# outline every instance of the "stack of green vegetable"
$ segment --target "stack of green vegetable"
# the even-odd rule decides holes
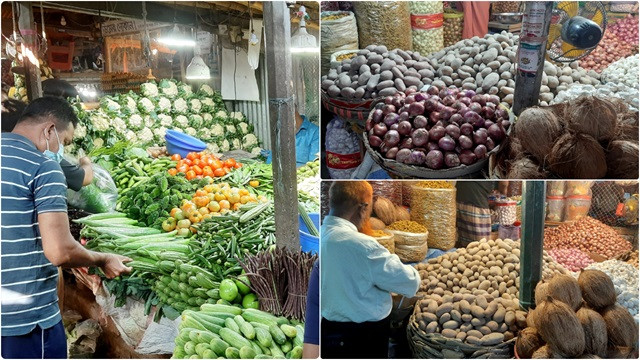
[[[163,143],[166,130],[172,129],[196,136],[210,145],[210,150],[214,152],[225,152],[231,150],[242,149],[259,155],[260,151],[258,138],[253,133],[253,127],[240,112],[228,113],[225,107],[222,98],[207,85],[202,85],[197,92],[193,92],[190,85],[166,79],[158,83],[151,81],[141,85],[141,94],[129,93],[103,97],[97,110],[84,110],[79,102],[75,104],[80,122],[76,128],[74,142],[67,150],[74,154],[80,149],[87,151],[97,148],[113,146],[119,139],[146,146]]]
[[[174,359],[187,358],[209,359],[213,358],[242,359],[255,359],[285,358],[298,359],[302,357],[302,349],[304,334],[304,326],[299,323],[291,323],[285,318],[279,318],[256,309],[242,309],[232,306],[217,304],[203,304],[199,311],[185,311],[182,315],[182,321],[180,325],[173,356]]]
[[[162,302],[172,307],[179,312],[189,309],[198,309],[202,304],[207,303],[213,304],[220,299],[219,290],[220,283],[215,281],[214,275],[202,268],[197,266],[183,263],[179,260],[172,262],[163,262],[157,265],[165,270],[170,274],[160,276],[154,284],[153,288]]]
[[[167,157],[161,157],[154,159],[150,158],[148,155],[144,157],[133,157],[119,163],[111,170],[111,174],[119,190],[122,191],[132,187],[138,184],[152,176],[159,173],[166,173],[167,170],[176,166],[176,162]]]

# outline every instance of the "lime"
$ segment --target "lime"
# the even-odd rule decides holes
[[[248,277],[243,275],[244,276],[239,276],[237,280],[235,280],[235,283],[237,287],[240,294],[245,295],[249,293],[250,292],[250,288],[246,285],[244,284],[250,284]]]
[[[219,289],[220,297],[225,300],[230,302],[234,300],[238,295],[238,288],[234,282],[235,281],[228,279],[224,279],[220,284]]]
[[[242,300],[242,304],[243,308],[250,308],[259,309],[259,302],[256,295],[252,293],[245,295],[243,299]]]

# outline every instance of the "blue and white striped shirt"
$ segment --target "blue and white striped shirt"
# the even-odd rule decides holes
[[[2,336],[17,336],[27,334],[33,330],[37,325],[44,329],[54,326],[61,320],[57,292],[58,271],[44,255],[38,222],[38,214],[49,212],[67,212],[66,197],[67,188],[65,178],[58,163],[47,158],[25,137],[11,133],[2,133],[0,148],[1,188],[0,194],[1,200],[0,265],[1,331]]]

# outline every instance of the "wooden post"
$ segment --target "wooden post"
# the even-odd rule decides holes
[[[292,65],[290,49],[291,35],[289,11],[284,1],[264,2],[264,16],[266,63],[268,70],[268,83],[269,115],[271,131],[271,143],[273,154],[272,168],[273,172],[275,208],[276,236],[278,246],[288,248],[296,251],[300,249],[299,237],[298,206],[296,172],[294,104],[293,98]]]
[[[541,278],[542,270],[543,245],[545,212],[545,181],[526,181],[524,187],[524,194],[522,214],[523,221],[522,226],[520,256],[520,293],[519,297],[520,305],[523,309],[528,309],[535,304],[534,297],[534,291],[535,287]]]
[[[28,100],[31,101],[42,96],[42,89],[40,76],[40,72],[37,43],[37,30],[35,27],[31,2],[17,2],[17,7],[19,10],[19,16],[18,23],[20,35],[22,36],[25,53],[23,53],[23,63],[25,71],[25,82]],[[32,52],[36,63],[32,63],[26,55],[27,52]]]
[[[521,34],[518,49],[518,68],[515,83],[513,110],[516,115],[520,115],[521,111],[527,108],[538,104],[538,100],[540,91],[543,69],[546,53],[546,44],[548,36],[553,6],[553,2],[531,1],[533,2],[526,2]]]

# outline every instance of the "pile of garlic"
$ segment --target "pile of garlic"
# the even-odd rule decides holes
[[[639,85],[638,78],[640,55],[636,54],[616,61],[603,70],[601,74],[601,80],[603,84],[609,83],[622,84],[637,89]]]

